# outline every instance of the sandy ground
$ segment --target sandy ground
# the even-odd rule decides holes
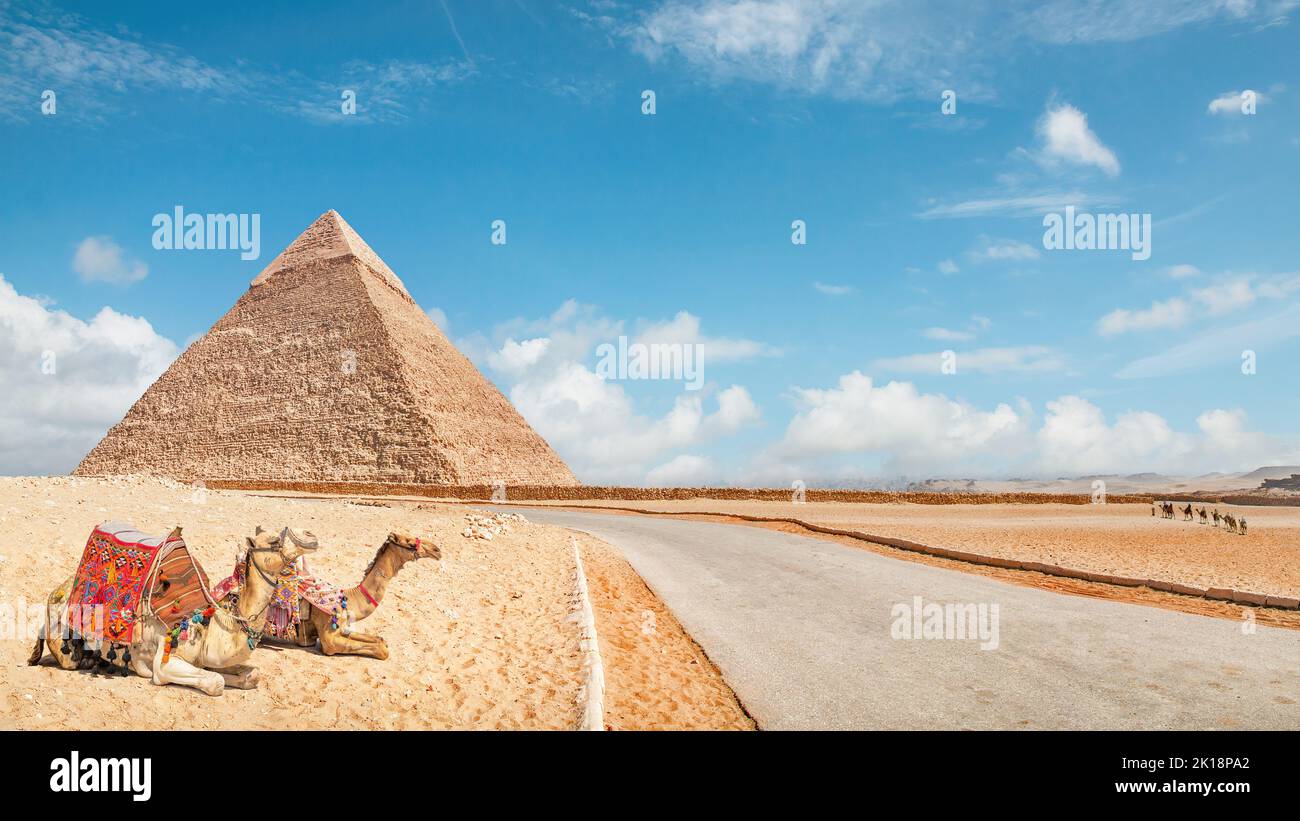
[[[443,559],[412,562],[394,579],[380,609],[361,626],[386,638],[391,656],[384,661],[351,656],[324,657],[316,649],[260,647],[250,661],[263,674],[260,688],[250,691],[228,690],[217,698],[180,686],[156,687],[143,677],[103,678],[57,669],[47,655],[40,667],[25,664],[33,642],[15,634],[15,620],[5,625],[0,648],[0,729],[566,728],[576,724],[580,669],[577,624],[568,617],[573,587],[572,537],[557,527],[522,524],[488,542],[463,537],[468,509],[463,506],[354,504],[346,501],[265,498],[232,491],[204,491],[158,479],[0,479],[0,603],[14,609],[43,601],[48,592],[74,570],[91,527],[106,519],[125,520],[148,533],[164,534],[176,523],[214,582],[230,572],[237,543],[259,523],[271,529],[289,525],[315,532],[323,548],[310,559],[313,572],[341,586],[354,585],[389,531],[408,533],[439,544]],[[662,608],[654,599],[622,594],[641,581],[608,548],[594,540],[587,546],[600,570],[598,626],[618,625],[606,658],[613,704],[610,725],[629,728],[735,726],[734,698],[715,670],[691,657],[695,646],[668,616],[660,645],[621,638],[647,609]],[[677,695],[659,691],[662,687],[681,687]]]
[[[605,724],[612,729],[756,729],[715,666],[615,548],[584,533],[579,538],[595,615],[602,660],[606,668]]]
[[[1149,578],[1202,587],[1223,587],[1291,597],[1300,596],[1300,508],[1219,506],[1219,510],[1248,518],[1248,536],[1239,536],[1193,522],[1152,517],[1147,505],[949,505],[808,503],[798,504],[769,502],[699,499],[690,501],[582,502],[583,506],[622,506],[665,511],[700,511],[791,518],[883,536],[901,538],[935,546],[1114,575]]]

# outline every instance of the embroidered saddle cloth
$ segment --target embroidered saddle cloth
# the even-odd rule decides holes
[[[294,565],[291,573],[279,576],[266,616],[265,633],[273,638],[293,640],[297,638],[303,612],[303,601],[339,619],[346,613],[346,597],[344,591],[313,576],[307,568],[306,560],[303,556]],[[242,557],[237,560],[233,573],[213,588],[213,595],[219,601],[231,593],[242,589],[246,576],[246,560]]]
[[[102,636],[108,643],[127,644],[133,640],[144,598],[146,587],[157,565],[180,550],[183,557],[188,558],[188,552],[177,530],[167,537],[148,537],[130,525],[117,522],[105,522],[95,528],[90,535],[75,575],[69,602],[69,621],[76,632],[85,636]],[[198,583],[202,583],[202,574],[192,562]]]
[[[202,567],[189,551],[183,540],[171,546],[165,555],[159,555],[155,561],[156,570],[150,588],[150,610],[164,622],[169,630],[174,627],[187,616],[206,609],[212,601],[207,577]]]

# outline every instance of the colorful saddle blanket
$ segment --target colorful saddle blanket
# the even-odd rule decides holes
[[[178,534],[164,538],[148,537],[128,525],[116,522],[106,522],[95,528],[89,538],[76,572],[70,598],[69,619],[74,630],[82,636],[103,636],[105,640],[116,643],[129,643],[133,638],[143,597],[144,587],[158,556],[183,543]]]
[[[203,611],[212,603],[207,576],[195,558],[190,554],[186,545],[181,541],[155,560],[157,569],[150,588],[150,610],[165,623],[168,629],[175,627],[180,621],[198,611]]]
[[[282,575],[277,579],[271,602],[266,611],[265,633],[273,638],[291,640],[297,638],[302,616],[302,601],[331,615],[336,621],[346,617],[346,595],[344,591],[311,575],[304,556],[296,562],[290,574]],[[232,574],[217,584],[212,591],[214,598],[219,601],[231,593],[243,588],[246,577],[246,559],[242,557],[237,560]]]

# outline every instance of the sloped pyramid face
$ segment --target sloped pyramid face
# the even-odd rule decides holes
[[[574,485],[578,482],[560,458],[416,304],[398,278],[335,211],[322,215],[260,274],[231,310],[165,372],[73,472],[77,475],[152,474],[187,480],[244,480],[417,483],[447,485],[511,484]]]

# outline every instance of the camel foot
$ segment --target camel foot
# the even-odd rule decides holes
[[[197,667],[173,655],[165,664],[162,660],[163,648],[161,644],[156,652],[151,681],[156,685],[175,684],[192,687],[211,696],[218,696],[223,692],[226,682],[222,675],[216,672]]]
[[[244,690],[256,689],[260,682],[260,675],[257,669],[246,665],[241,665],[234,667],[215,670],[222,678],[226,687]]]
[[[28,666],[35,666],[39,663],[44,653],[46,640],[44,636],[44,631],[42,630],[40,635],[36,641],[35,647],[29,656],[27,662]]]
[[[385,660],[390,656],[386,643],[382,638],[367,636],[365,640],[359,640],[356,636],[346,638],[340,637],[332,637],[328,639],[322,639],[321,648],[323,653],[330,656],[341,654],[355,655],[374,658],[380,660]]]

